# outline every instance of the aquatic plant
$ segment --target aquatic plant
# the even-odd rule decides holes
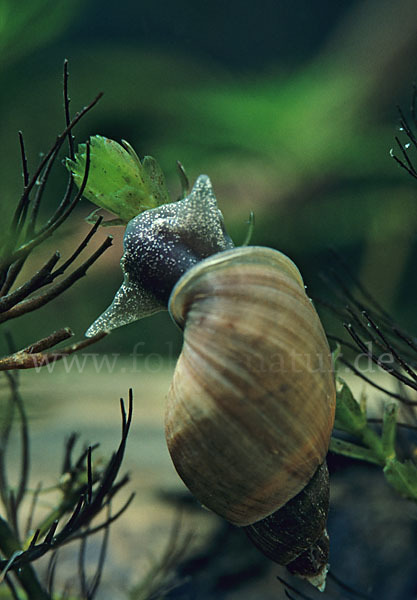
[[[154,158],[147,156],[141,161],[134,150],[128,142],[123,140],[121,144],[102,136],[96,135],[89,140],[89,144],[80,144],[75,159],[66,159],[66,165],[79,189],[83,186],[87,163],[87,152],[89,146],[89,168],[88,179],[83,191],[83,195],[100,208],[106,209],[119,218],[102,223],[109,225],[125,225],[132,219],[145,210],[149,210],[170,201],[169,195],[162,170]]]
[[[111,237],[107,237],[96,250],[77,268],[68,275],[67,271],[84,250],[97,231],[99,223],[95,224],[87,235],[69,257],[57,267],[61,257],[59,252],[54,252],[48,261],[39,267],[26,281],[20,282],[18,278],[26,262],[36,249],[55,233],[71,215],[83,194],[89,171],[89,158],[90,150],[88,145],[84,180],[76,194],[73,179],[69,177],[65,193],[52,214],[44,222],[39,223],[40,207],[51,170],[65,141],[68,140],[70,156],[74,156],[73,128],[96,104],[101,95],[97,97],[71,119],[70,115],[68,89],[68,65],[65,61],[64,74],[64,100],[66,127],[57,137],[54,143],[43,156],[33,174],[29,173],[24,143],[23,134],[19,131],[23,178],[23,189],[9,226],[2,237],[0,251],[0,323],[5,323],[37,310],[55,299],[75,284],[110,246],[112,242]],[[20,350],[10,348],[11,354],[0,359],[0,370],[33,368],[61,358],[97,341],[93,339],[89,341],[83,340],[52,353],[44,352],[70,337],[74,334],[67,326],[52,333]],[[38,292],[47,286],[46,291]]]
[[[54,595],[54,576],[57,564],[57,552],[63,545],[80,540],[79,572],[80,598],[94,598],[100,582],[107,545],[109,527],[125,510],[132,500],[132,494],[117,512],[112,513],[111,504],[114,497],[129,481],[126,475],[118,479],[132,416],[132,391],[129,392],[128,408],[121,400],[122,435],[119,447],[109,460],[103,463],[93,460],[95,446],[91,446],[75,455],[76,434],[70,435],[66,443],[62,470],[53,489],[55,506],[36,524],[35,512],[42,490],[40,485],[33,491],[28,486],[30,463],[30,442],[29,425],[23,400],[19,391],[19,370],[40,367],[56,361],[101,339],[102,335],[52,350],[57,345],[73,335],[67,326],[17,350],[10,329],[5,332],[9,353],[0,359],[0,368],[9,384],[9,399],[5,401],[0,436],[0,498],[3,508],[0,520],[0,578],[8,587],[12,598],[29,598],[33,600],[51,600]],[[0,254],[0,323],[7,323],[25,314],[33,313],[62,294],[79,280],[111,244],[110,236],[78,267],[68,274],[69,269],[97,232],[100,219],[69,257],[59,265],[60,254],[56,251],[48,261],[22,281],[22,270],[26,262],[46,240],[55,234],[72,213],[81,198],[88,175],[90,149],[86,148],[85,176],[78,193],[70,176],[65,193],[50,216],[42,223],[39,218],[41,204],[52,167],[64,142],[68,141],[69,155],[74,156],[73,128],[99,100],[100,95],[71,119],[70,115],[68,89],[68,63],[64,63],[64,102],[66,126],[42,158],[34,173],[30,175],[22,132],[19,133],[23,176],[23,189],[10,224],[3,235]],[[21,452],[18,483],[14,486],[10,485],[7,453],[12,431],[17,426],[19,433]],[[85,546],[88,537],[99,532],[104,532],[95,575],[90,580],[85,573]],[[41,583],[33,563],[41,557],[50,554],[50,560],[46,583]],[[23,520],[22,507],[30,502],[29,517]],[[99,521],[91,524],[96,517],[101,517]]]
[[[374,421],[367,419],[366,395],[357,401],[343,378],[337,371],[336,377],[339,383],[335,428],[352,436],[358,443],[333,437],[329,450],[350,457],[380,465],[388,482],[404,497],[417,501],[417,466],[411,455],[403,461],[398,458],[396,450],[397,417],[400,407],[409,407],[408,417],[411,422],[399,425],[412,427],[416,424],[411,407],[417,406],[415,395],[417,391],[417,344],[415,336],[404,330],[360,282],[341,258],[337,255],[339,273],[334,271],[328,281],[338,298],[343,301],[343,307],[335,305],[329,306],[342,321],[351,341],[330,335],[339,346],[335,352],[336,369],[342,364],[367,383],[385,394],[389,399],[384,405],[380,435],[375,432]],[[410,108],[411,126],[400,107],[398,108],[400,117],[399,132],[407,138],[405,142],[395,136],[401,159],[392,148],[390,154],[397,164],[417,180],[416,160],[417,140],[413,127],[417,129],[416,107],[417,99],[417,89],[414,85]],[[389,374],[398,384],[399,392],[384,388],[365,375],[360,367],[360,362],[346,359],[341,352],[342,347],[354,355],[370,360],[377,368]],[[349,290],[344,277],[352,284],[356,293]]]

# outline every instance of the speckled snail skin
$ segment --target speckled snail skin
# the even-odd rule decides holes
[[[266,247],[235,247],[225,230],[209,178],[201,174],[188,198],[141,213],[128,224],[124,240],[125,251],[121,261],[124,281],[110,306],[87,331],[88,336],[110,330],[166,308],[184,333],[183,349],[177,363],[167,401],[165,423],[168,448],[179,475],[200,503],[246,531],[253,543],[267,556],[324,590],[329,546],[326,525],[329,497],[328,473],[325,460],[334,419],[335,389],[330,352],[320,320],[306,293],[301,275],[292,261],[280,252]]]

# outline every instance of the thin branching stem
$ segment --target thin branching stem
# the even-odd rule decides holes
[[[338,360],[343,364],[349,368],[353,373],[362,379],[367,383],[376,389],[391,397],[396,399],[405,404],[412,406],[417,404],[417,403],[411,400],[403,395],[393,392],[383,387],[375,382],[371,379],[366,376],[363,372],[358,369],[351,363],[347,361],[342,357],[339,357]]]
[[[27,156],[25,151],[24,140],[22,131],[18,132],[19,137],[19,141],[21,156],[22,167],[23,183],[23,192],[19,202],[16,208],[14,220],[12,224],[13,232],[18,233],[19,227],[21,228],[23,225],[29,202],[29,197],[26,193],[29,183],[29,177]]]
[[[67,128],[71,125],[70,107],[70,100],[68,88],[69,73],[68,68],[69,64],[66,58],[64,62],[63,83],[63,94],[64,104],[65,120]],[[69,129],[68,134],[68,139],[69,157],[73,160],[75,155],[74,146],[74,141],[71,129]]]
[[[28,426],[27,418],[23,403],[18,388],[18,382],[15,374],[6,371],[5,374],[8,380],[10,388],[10,401],[13,406],[13,411],[10,415],[6,424],[6,430],[3,431],[0,456],[0,468],[2,472],[0,480],[0,493],[6,512],[9,522],[13,524],[16,537],[19,540],[18,523],[18,511],[21,503],[27,490],[27,485],[30,460]],[[21,450],[20,473],[17,489],[15,492],[9,488],[7,481],[7,475],[5,463],[5,454],[10,432],[13,423],[14,407],[20,415],[20,436]]]
[[[365,355],[369,357],[373,362],[396,378],[403,383],[408,386],[417,391],[417,383],[405,376],[397,370],[389,366],[369,349],[365,344],[351,325],[348,324],[344,327],[354,340]]]
[[[22,167],[23,173],[23,179],[24,189],[28,186],[29,182],[29,176],[28,165],[27,156],[25,151],[23,135],[22,131],[19,131],[19,138],[21,153]]]
[[[5,577],[5,582],[8,587],[11,594],[12,599],[15,600],[21,600],[21,599],[12,580],[9,575],[10,574],[6,574]]]
[[[80,586],[81,596],[84,600],[88,597],[88,592],[87,577],[85,567],[85,556],[87,544],[87,537],[83,537],[80,542],[78,557],[78,578]]]
[[[51,273],[54,267],[60,259],[60,254],[56,251],[40,270],[36,272],[33,277],[27,281],[14,291],[0,298],[0,312],[5,312],[28,296],[50,280],[51,280]]]
[[[60,149],[61,148],[57,147],[50,157],[45,167],[39,177],[37,183],[37,188],[35,196],[33,203],[27,230],[26,241],[31,235],[32,237],[35,233],[36,224],[39,212],[40,205],[42,200],[43,194],[45,190],[47,181]]]
[[[43,267],[38,271],[27,281],[14,291],[0,298],[0,313],[8,310],[37,290],[53,281],[57,277],[63,274],[87,246],[92,237],[94,236],[101,222],[102,217],[100,217],[70,257],[58,268],[53,271],[54,267],[60,259],[60,253],[56,251]]]
[[[22,351],[10,356],[0,359],[0,371],[6,371],[12,369],[22,369],[39,368],[60,360],[71,354],[72,354],[89,346],[104,338],[108,334],[105,332],[101,332],[98,334],[90,338],[84,339],[78,342],[52,352],[28,352]]]
[[[52,217],[40,231],[29,241],[23,244],[12,254],[5,257],[0,264],[0,269],[5,268],[9,265],[25,257],[36,247],[52,235],[57,228],[66,220],[81,198],[84,192],[88,177],[90,161],[90,154],[89,143],[86,141],[86,166],[82,182],[78,191],[75,197],[71,202],[61,213],[57,218]]]
[[[416,149],[417,147],[417,140],[411,128],[408,124],[407,120],[400,106],[396,106],[400,116],[400,125],[403,129],[410,140],[415,147]]]
[[[393,331],[395,335],[396,335],[410,347],[416,352],[417,352],[417,345],[415,341],[407,335],[402,332],[402,331],[395,327],[393,327]]]
[[[90,241],[97,231],[104,217],[100,217],[90,230],[86,236],[70,257],[58,268],[52,273],[52,280],[58,276],[63,274],[68,268],[76,259],[87,246]]]
[[[74,448],[76,442],[78,438],[78,434],[73,432],[68,438],[65,444],[64,456],[61,471],[63,475],[70,472],[72,469],[72,455]]]
[[[409,173],[412,177],[417,178],[417,172],[412,164],[411,160],[409,158],[408,154],[401,141],[396,135],[395,140],[397,144],[404,159],[404,162],[397,157],[393,154],[391,155],[398,164]],[[403,121],[401,124],[404,125]]]
[[[101,531],[117,520],[127,509],[129,507],[135,496],[133,492],[128,498],[120,509],[110,517],[103,522],[94,527],[90,527],[87,531],[80,531],[73,534],[67,541],[72,541],[76,539],[80,539],[84,537],[92,535]],[[129,479],[125,479],[125,483],[127,483]],[[109,505],[108,501],[105,505]]]
[[[20,475],[15,498],[15,503],[16,521],[18,521],[17,514],[23,499],[27,491],[27,487],[30,464],[29,439],[28,426],[28,422],[26,413],[23,402],[17,387],[15,385],[15,398],[16,404],[20,417],[20,430],[21,452],[21,456]]]
[[[362,283],[349,266],[341,255],[335,249],[331,249],[332,254],[339,264],[343,269],[357,289],[366,300],[375,308],[378,313],[391,321],[391,318],[389,314],[369,291]]]
[[[33,343],[21,351],[19,352],[26,353],[35,354],[43,351],[50,348],[63,341],[72,337],[73,333],[70,328],[66,327],[56,331],[49,335]]]
[[[7,238],[0,264],[0,274],[3,273],[0,281],[5,279],[4,273],[13,262],[26,256],[32,249],[38,245],[53,233],[56,229],[69,215],[83,194],[78,192],[75,199],[68,206],[68,200],[72,187],[72,179],[70,178],[67,192],[63,200],[55,213],[33,239],[19,247],[16,251],[14,251],[15,239],[13,233]],[[101,92],[90,104],[77,113],[70,123],[57,138],[50,150],[46,153],[24,191],[21,198],[13,219],[11,227],[11,232],[15,231],[21,212],[19,206],[23,206],[27,200],[30,193],[39,180],[38,179],[49,161],[52,155],[56,154],[64,141],[73,128],[87,112],[94,107],[102,96]],[[86,162],[86,172],[87,170],[87,160]],[[84,184],[85,187],[86,180],[86,176]]]
[[[53,551],[50,559],[48,565],[47,573],[46,578],[46,588],[51,597],[54,597],[54,588],[56,571],[57,561],[59,554],[59,550]]]
[[[396,161],[398,165],[407,171],[413,178],[417,179],[417,171],[414,170],[414,168],[411,169],[399,159],[398,158],[398,157],[393,154],[391,154],[391,157]],[[398,143],[400,143],[398,139],[399,138],[395,138]]]
[[[24,256],[10,265],[8,269],[4,271],[4,277],[2,277],[1,282],[0,297],[6,296],[14,284],[25,263],[27,256]]]
[[[95,597],[99,587],[101,580],[108,547],[110,529],[111,517],[111,505],[109,505],[107,512],[107,519],[108,525],[104,529],[102,542],[100,548],[100,552],[97,564],[96,571],[90,584],[88,592],[89,594],[89,600],[91,600]]]
[[[24,532],[24,536],[26,539],[29,535],[32,529],[35,511],[38,503],[39,498],[42,488],[42,482],[38,482],[34,491],[33,490],[32,498],[30,506],[26,524]],[[38,537],[34,535],[31,543],[35,543],[37,538]],[[40,532],[38,528],[38,536]]]
[[[64,292],[83,276],[85,275],[88,269],[104,252],[108,248],[112,245],[112,238],[109,236],[100,246],[85,262],[62,281],[54,285],[41,295],[25,300],[14,306],[0,315],[0,323],[19,317],[24,314],[34,311],[48,303]]]
[[[395,348],[387,339],[381,329],[369,315],[364,310],[363,314],[366,319],[377,334],[383,342],[385,346],[385,348],[391,352],[393,356],[399,364],[410,377],[416,381],[417,381],[417,375],[408,363],[404,361]]]
[[[10,488],[8,482],[8,472],[6,466],[6,453],[9,439],[13,423],[14,415],[16,408],[13,395],[13,389],[11,385],[11,381],[14,377],[14,373],[6,372],[5,375],[8,381],[10,390],[10,396],[8,402],[7,408],[4,412],[3,417],[3,425],[0,438],[0,497],[2,502],[8,519],[11,518],[9,502],[9,496]]]
[[[72,495],[72,501],[64,511],[68,511],[69,506],[72,506],[72,513],[66,523],[57,534],[58,518],[49,521],[49,525],[43,540],[38,542],[42,529],[36,532],[27,550],[21,551],[19,543],[7,523],[0,518],[0,550],[4,550],[1,546],[3,541],[1,538],[2,530],[11,532],[14,537],[9,539],[9,551],[3,553],[7,556],[12,556],[12,560],[8,559],[0,560],[0,569],[12,570],[19,573],[31,562],[71,541],[89,536],[99,531],[105,530],[126,510],[133,498],[133,493],[118,512],[114,514],[108,512],[104,522],[92,528],[90,523],[105,507],[109,507],[113,496],[128,482],[128,476],[123,477],[119,483],[115,483],[123,457],[132,417],[133,400],[132,391],[129,389],[129,400],[127,413],[122,399],[121,402],[122,428],[122,437],[118,449],[113,455],[103,472],[97,480],[92,473],[88,478],[90,482],[78,484],[76,480],[73,481],[75,488],[66,492]],[[88,469],[88,457],[92,452],[88,449],[84,454],[87,458],[87,471]],[[60,512],[60,518],[65,513]],[[37,599],[37,595],[32,597]]]

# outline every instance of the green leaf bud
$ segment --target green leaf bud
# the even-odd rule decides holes
[[[146,157],[141,161],[131,146],[125,141],[122,146],[116,141],[97,135],[90,138],[90,161],[88,178],[84,196],[96,205],[109,211],[118,217],[122,222],[126,223],[145,210],[151,209],[170,201],[163,173],[156,160],[151,157]],[[83,180],[86,164],[86,144],[80,144],[74,160],[66,158],[66,166],[73,176],[75,182],[79,188]]]

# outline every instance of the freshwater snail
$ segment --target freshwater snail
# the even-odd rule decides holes
[[[246,531],[257,547],[270,558],[323,589],[327,570],[328,540],[325,528],[328,508],[329,484],[325,459],[334,419],[335,391],[329,347],[319,318],[306,293],[301,275],[292,261],[277,250],[254,246],[235,248],[224,227],[209,178],[203,174],[197,180],[189,196],[177,202],[146,211],[129,221],[124,238],[124,254],[121,260],[124,280],[111,305],[88,329],[86,336],[110,330],[165,308],[184,332],[184,342],[168,395],[165,420],[167,445],[178,473],[200,503]]]

